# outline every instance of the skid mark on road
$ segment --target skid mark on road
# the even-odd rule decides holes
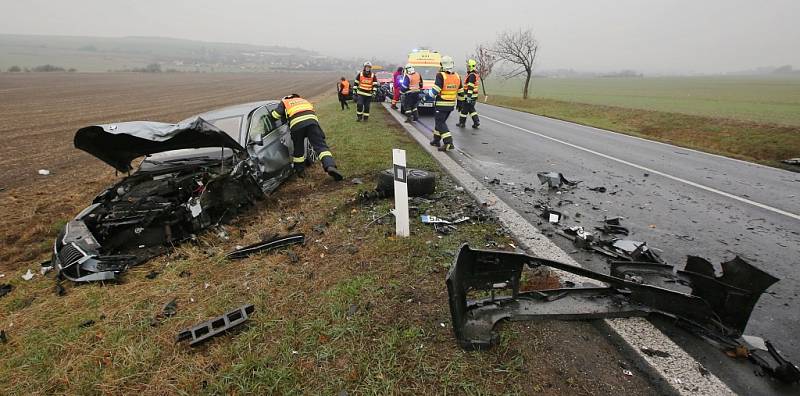
[[[800,220],[800,215],[786,211],[758,202],[732,194],[707,186],[653,169],[587,148],[555,138],[511,124],[483,115],[480,118],[489,120],[526,133],[546,139],[592,154],[620,163],[682,183],[744,203],[788,217],[796,220]]]

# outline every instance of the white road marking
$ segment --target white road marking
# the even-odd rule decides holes
[[[481,119],[488,119],[495,122],[518,130],[526,133],[544,138],[567,146],[586,152],[614,161],[676,181],[717,194],[763,209],[791,218],[796,220],[800,220],[800,215],[786,211],[764,204],[738,196],[710,187],[659,171],[590,149],[533,131],[511,124],[481,114]]]

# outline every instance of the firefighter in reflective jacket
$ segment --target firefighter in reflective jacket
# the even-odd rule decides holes
[[[407,118],[406,122],[408,123],[419,120],[418,104],[420,100],[420,96],[423,85],[423,81],[421,75],[415,71],[414,65],[408,64],[405,67],[405,74],[401,81],[400,88],[403,94],[402,97],[402,108]]]
[[[460,109],[459,122],[457,125],[460,127],[465,127],[467,117],[472,117],[472,128],[477,129],[480,124],[478,114],[475,109],[475,105],[479,94],[480,78],[476,70],[477,62],[470,58],[467,62],[467,69],[468,73],[464,80],[462,93],[459,99],[462,101]]]
[[[337,168],[333,157],[326,142],[325,135],[320,126],[312,104],[295,93],[283,98],[277,107],[271,114],[271,118],[288,122],[293,145],[293,169],[303,178],[306,158],[305,139],[307,138],[322,164],[324,170],[336,181],[340,181],[344,178]]]
[[[459,75],[454,72],[454,63],[451,57],[447,56],[441,57],[441,71],[437,74],[432,91],[431,96],[435,96],[435,125],[433,133],[433,139],[429,144],[439,147],[439,151],[448,151],[454,148],[452,136],[446,123],[446,121],[456,105],[457,96],[462,89],[461,79]]]
[[[337,92],[341,107],[341,110],[345,110],[345,108],[349,109],[349,104],[348,106],[347,101],[350,95],[350,83],[344,78],[346,77],[341,77],[340,81],[337,85]]]
[[[367,121],[369,117],[369,112],[373,94],[377,88],[378,84],[377,76],[371,71],[372,63],[368,61],[364,62],[363,69],[356,77],[356,85],[355,87],[357,95],[357,113],[356,111],[357,121]]]

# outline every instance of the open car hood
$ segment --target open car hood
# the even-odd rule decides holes
[[[79,129],[76,133],[74,139],[74,146],[90,154],[112,166],[123,173],[131,170],[131,161],[136,158],[150,154],[180,149],[210,147],[226,147],[238,151],[244,151],[243,147],[225,132],[201,118],[197,118],[177,124],[143,121],[138,121],[90,126]]]

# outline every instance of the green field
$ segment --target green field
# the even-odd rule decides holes
[[[800,126],[800,77],[749,76],[745,77],[686,77],[632,78],[534,78],[530,97],[582,103],[720,118],[795,126]],[[510,80],[494,78],[485,81],[489,96],[498,95],[517,97],[521,96],[522,81],[518,79]]]

